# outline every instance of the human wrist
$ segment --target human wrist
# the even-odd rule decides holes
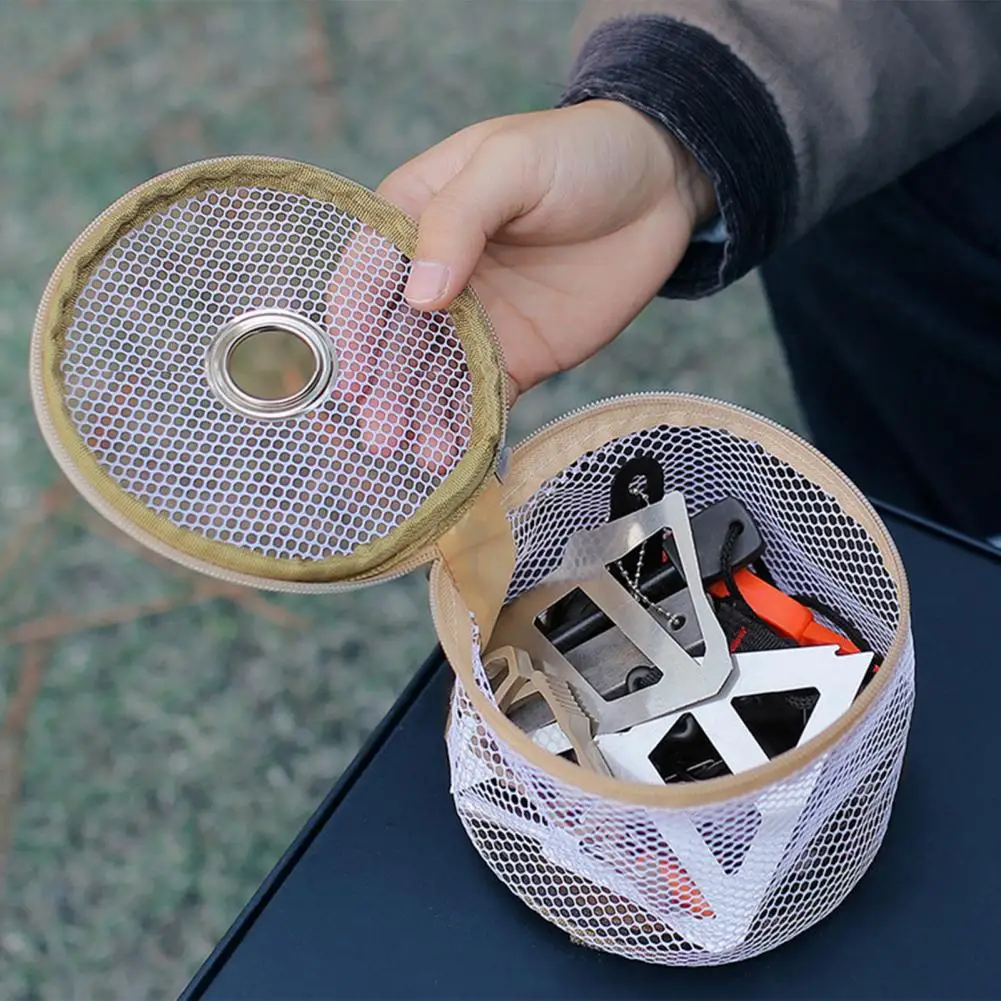
[[[720,290],[760,264],[791,231],[798,199],[798,178],[793,150],[783,120],[764,83],[729,49],[710,34],[664,15],[642,15],[603,22],[584,43],[559,106],[564,107],[595,99],[617,100],[658,121],[688,153],[681,174],[681,191],[689,177],[696,224],[687,251],[662,291],[663,295],[693,299]],[[704,178],[711,180],[719,217],[711,210]]]
[[[626,141],[631,137],[642,136],[647,155],[639,160],[639,170],[652,159],[654,164],[653,175],[668,182],[661,196],[680,204],[688,223],[689,233],[694,234],[719,216],[715,189],[711,180],[693,155],[674,133],[655,117],[622,100],[595,98],[581,102],[617,122],[616,133]]]
[[[719,216],[719,210],[715,188],[712,181],[695,157],[679,140],[675,135],[664,128],[666,139],[672,148],[676,170],[675,185],[679,199],[684,207],[694,233],[704,228]]]

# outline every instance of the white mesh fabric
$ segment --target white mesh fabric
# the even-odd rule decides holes
[[[101,262],[77,300],[62,359],[65,405],[78,433],[104,470],[126,491],[178,526],[268,557],[316,560],[351,553],[357,546],[383,536],[412,516],[454,466],[471,436],[471,384],[465,353],[447,313],[423,314],[409,308],[401,298],[410,263],[392,243],[327,202],[262,188],[209,191],[175,205],[124,235]],[[262,422],[241,416],[217,401],[204,376],[205,353],[216,331],[238,315],[261,308],[289,309],[328,330],[341,368],[333,394],[314,411],[287,420]]]
[[[913,650],[909,639],[894,677],[853,733],[799,773],[748,796],[697,809],[669,810],[632,806],[596,797],[550,777],[490,732],[459,684],[455,688],[448,739],[454,801],[469,838],[495,874],[532,908],[584,944],[640,960],[671,965],[709,965],[746,959],[779,945],[829,914],[862,876],[882,842],[898,780],[913,703]],[[661,427],[622,438],[584,458],[546,484],[512,516],[519,556],[510,597],[530,587],[557,565],[569,533],[607,520],[611,480],[620,464],[638,449],[661,459],[667,489],[682,489],[694,513],[729,494],[746,503],[767,541],[767,563],[782,588],[818,596],[854,621],[881,655],[886,654],[901,615],[895,587],[867,533],[830,497],[761,447],[716,429]],[[478,687],[493,699],[478,657],[473,666]]]

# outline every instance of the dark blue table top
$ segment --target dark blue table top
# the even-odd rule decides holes
[[[187,990],[184,1001],[331,1001],[335,999],[625,999],[630,998],[1001,999],[999,947],[1001,874],[994,847],[1001,820],[995,766],[1001,747],[1001,666],[996,648],[1001,600],[1001,559],[988,551],[895,514],[884,514],[909,570],[918,661],[918,699],[904,773],[884,846],[868,874],[835,914],[792,942],[760,958],[727,967],[688,970],[649,966],[584,949],[528,910],[494,878],[469,844],[452,808],[443,738],[450,673],[437,657],[428,661],[362,754],[319,810]]]

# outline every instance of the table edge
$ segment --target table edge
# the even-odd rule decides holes
[[[388,712],[374,729],[355,757],[304,825],[211,953],[199,968],[177,1001],[199,1001],[259,915],[278,891],[340,803],[346,796],[433,677],[443,661],[444,655],[439,644],[426,659]]]

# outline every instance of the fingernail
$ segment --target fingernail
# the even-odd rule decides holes
[[[410,276],[405,291],[405,298],[413,305],[421,305],[432,302],[440,298],[445,292],[449,276],[449,268],[443,263],[431,261],[416,261],[412,264]]]

